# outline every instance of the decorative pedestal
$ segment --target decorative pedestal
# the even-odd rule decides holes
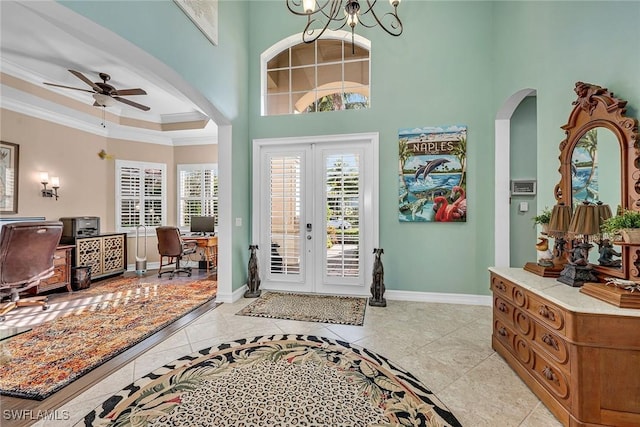
[[[539,264],[532,262],[527,262],[524,267],[524,271],[525,270],[532,273],[542,277],[550,277],[555,278],[559,277],[561,272],[563,269],[563,265],[554,265],[549,267],[541,266]]]
[[[640,292],[633,292],[613,286],[608,286],[602,283],[585,283],[580,292],[617,306],[623,308],[631,308],[640,309]]]
[[[573,287],[581,287],[584,283],[589,282],[597,282],[598,280],[594,273],[593,269],[588,266],[579,266],[571,264],[566,264],[560,275],[557,279],[560,282]]]

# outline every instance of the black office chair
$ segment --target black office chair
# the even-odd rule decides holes
[[[178,227],[168,226],[161,226],[156,228],[156,232],[158,240],[158,249],[160,256],[160,266],[158,276],[159,277],[168,272],[171,278],[180,273],[186,273],[190,278],[191,274],[191,267],[180,267],[180,261],[182,257],[196,252],[197,242],[187,240],[183,241],[180,235],[180,231]],[[175,268],[172,270],[162,271],[163,266],[175,264]],[[165,258],[169,259],[164,263]]]
[[[60,221],[41,221],[37,222],[17,222],[4,225],[0,237],[0,301],[5,297],[10,296],[10,302],[0,304],[0,321],[4,320],[4,314],[18,307],[40,305],[45,311],[48,307],[46,296],[40,296],[20,299],[20,293],[39,284],[43,280],[51,277],[54,273],[54,256],[61,237],[63,226]]]

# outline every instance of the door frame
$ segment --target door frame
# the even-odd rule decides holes
[[[255,193],[260,186],[260,154],[262,147],[277,145],[312,144],[320,145],[328,143],[339,143],[364,142],[371,146],[371,153],[373,160],[372,165],[368,165],[371,169],[372,191],[370,196],[365,194],[363,204],[372,212],[371,227],[371,234],[367,240],[373,247],[364,249],[363,260],[364,281],[365,285],[360,295],[368,295],[368,288],[366,284],[370,283],[372,278],[373,258],[373,248],[377,248],[379,244],[379,135],[376,131],[370,133],[361,133],[290,137],[265,138],[253,139],[252,160],[252,215],[251,219],[252,225],[252,233],[251,240],[254,244],[259,235],[261,209],[260,196]]]

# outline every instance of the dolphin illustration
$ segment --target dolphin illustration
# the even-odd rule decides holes
[[[428,174],[434,170],[439,166],[445,163],[449,162],[449,160],[445,158],[439,158],[432,160],[423,165],[419,166],[414,175],[416,181],[422,174],[422,179],[424,180]]]

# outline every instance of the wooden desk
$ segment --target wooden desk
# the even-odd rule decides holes
[[[183,236],[183,241],[186,242],[191,241],[195,241],[198,247],[203,248],[204,255],[206,263],[207,270],[207,274],[209,274],[209,263],[213,261],[214,268],[217,269],[217,260],[218,238],[217,236]]]
[[[71,275],[72,255],[73,245],[59,245],[56,249],[54,256],[54,272],[53,276],[41,281],[38,285],[30,289],[29,292],[34,295],[43,292],[62,287],[66,287],[68,292],[72,291],[71,283],[72,279]]]

